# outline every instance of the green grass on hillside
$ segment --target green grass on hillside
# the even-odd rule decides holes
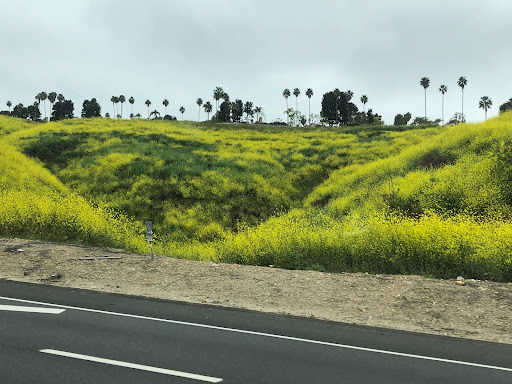
[[[512,197],[512,114],[506,114],[483,123],[423,129],[374,127],[297,129],[285,127],[201,124],[184,122],[120,121],[107,119],[77,120],[35,125],[0,116],[0,148],[5,156],[0,157],[0,235],[58,239],[121,247],[138,252],[146,251],[142,221],[151,220],[155,223],[156,251],[171,256],[293,268],[305,268],[332,271],[366,271],[376,273],[413,273],[442,277],[459,276],[512,281],[511,207]]]

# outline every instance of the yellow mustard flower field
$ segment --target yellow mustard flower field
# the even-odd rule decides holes
[[[151,220],[154,226],[155,252],[173,257],[335,272],[401,273],[450,278],[458,276],[512,282],[512,112],[482,123],[430,128],[369,126],[365,127],[322,127],[308,128],[138,120],[78,119],[39,124],[0,115],[0,236],[34,238],[115,247],[142,253],[148,252],[144,221]]]

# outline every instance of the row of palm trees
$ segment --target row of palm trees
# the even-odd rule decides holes
[[[119,96],[112,96],[110,101],[111,101],[113,105],[114,115],[122,119],[123,113],[123,103],[126,102],[126,98],[123,94]],[[152,116],[156,118],[160,116],[160,112],[156,110],[150,112],[150,105],[153,103],[148,99],[144,102],[148,109],[148,119]],[[133,106],[135,102],[135,98],[132,96],[127,100],[131,105],[131,111],[130,118],[136,117],[140,117],[140,114],[134,115],[133,112]],[[168,99],[164,99],[162,103],[164,107],[164,111],[165,117],[167,114],[167,108],[170,104]],[[182,114],[182,118],[183,120],[183,115],[186,109],[182,106],[179,110]],[[117,104],[121,104],[120,114],[118,109]]]
[[[46,100],[50,101],[51,106],[52,110],[54,105],[55,101],[62,102],[66,99],[65,98],[62,94],[58,94],[55,92],[40,92],[36,94],[35,98],[38,105],[39,107],[41,102],[43,102],[45,119],[47,118],[46,109]],[[6,104],[10,113],[11,112],[11,108],[13,104],[9,99]]]
[[[43,101],[45,120],[47,116],[46,111],[46,100],[50,101],[52,110],[55,101],[63,102],[65,99],[63,95],[55,92],[38,92],[35,97],[38,105]],[[288,102],[288,98],[293,94],[296,98],[296,109],[293,115],[295,124],[298,124],[298,120],[300,116],[298,109],[298,98],[301,93],[300,88],[295,88],[292,93],[287,87],[282,94],[286,101],[287,124],[290,124],[290,118]],[[122,118],[123,112],[123,104],[127,101],[124,95],[110,97],[113,104],[114,116]],[[203,98],[198,98],[196,102],[198,106],[198,121],[200,121],[201,113],[201,107],[203,107],[208,120],[213,109],[213,105],[209,102],[203,103]],[[213,97],[216,102],[216,113],[219,109],[219,100],[229,101],[229,96],[221,87],[217,87],[213,92]],[[461,87],[462,93],[461,121],[464,121],[464,89],[467,84],[467,78],[461,75],[456,84]],[[492,107],[492,100],[487,96],[483,96],[479,103],[479,107],[485,111],[485,117],[487,120],[487,111]],[[430,85],[430,79],[424,76],[420,81],[420,85],[424,88],[425,94],[425,120],[427,120],[427,89]],[[439,87],[439,91],[442,95],[442,121],[444,125],[444,95],[448,92],[448,87],[443,84]],[[311,112],[310,105],[311,99],[314,93],[312,88],[307,88],[305,93],[308,98],[309,118],[309,124],[311,124]],[[353,96],[353,91],[342,92],[335,88],[334,93],[339,96],[343,93],[349,102]],[[148,109],[148,118],[161,114],[157,111],[150,112],[151,101],[146,99],[145,103]],[[368,101],[367,95],[362,95],[360,100],[363,105],[363,112]],[[133,112],[134,97],[130,97],[128,101],[131,105],[131,113],[130,117],[134,117]],[[165,111],[165,115],[167,115],[168,99],[164,99],[163,104]],[[255,107],[254,112],[258,115],[262,113],[262,107]],[[10,112],[13,104],[10,100],[6,102]],[[182,105],[179,110],[182,115],[182,121],[185,109]],[[120,114],[117,106],[120,102],[121,107]],[[139,113],[136,117],[140,117]]]
[[[298,97],[301,93],[300,89],[298,88],[293,89],[293,94],[296,98],[296,108],[295,112],[296,112],[295,116],[296,120],[294,123],[298,123],[297,119],[298,119],[300,115],[298,105]],[[309,124],[311,124],[311,119],[310,104],[311,98],[314,94],[313,89],[308,87],[305,93],[308,98],[309,105],[308,108]],[[289,111],[288,103],[288,99],[291,95],[290,89],[286,88],[283,92],[283,97],[285,98],[286,102],[286,111]],[[289,116],[290,116],[287,112],[287,124],[289,125],[290,121],[289,120]]]
[[[464,89],[468,82],[466,77],[462,76],[457,80],[457,84],[460,88],[461,86],[462,96],[461,117],[462,121],[465,121],[464,114]],[[492,100],[487,96],[483,96],[478,104],[480,108],[484,109],[485,113],[485,117],[487,120],[487,111],[492,105]],[[420,85],[424,88],[425,94],[425,120],[427,120],[427,97],[426,91],[430,84],[430,79],[427,77],[423,77],[420,81]],[[444,125],[444,94],[448,92],[448,87],[444,84],[439,87],[439,91],[442,95],[442,122]]]

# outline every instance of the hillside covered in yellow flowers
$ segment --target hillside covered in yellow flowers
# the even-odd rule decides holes
[[[460,124],[456,126],[427,128],[399,127],[305,128],[135,120],[79,119],[41,124],[0,116],[0,236],[35,238],[115,247],[141,253],[147,252],[144,221],[154,221],[155,252],[173,257],[335,272],[403,273],[439,277],[458,277],[512,281],[512,113],[507,113],[481,124]]]

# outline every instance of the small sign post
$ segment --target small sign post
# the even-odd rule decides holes
[[[153,260],[154,254],[153,256],[152,240],[153,242],[152,233],[152,221],[145,221],[146,229],[147,240],[149,244],[150,248],[151,256],[151,260]]]

